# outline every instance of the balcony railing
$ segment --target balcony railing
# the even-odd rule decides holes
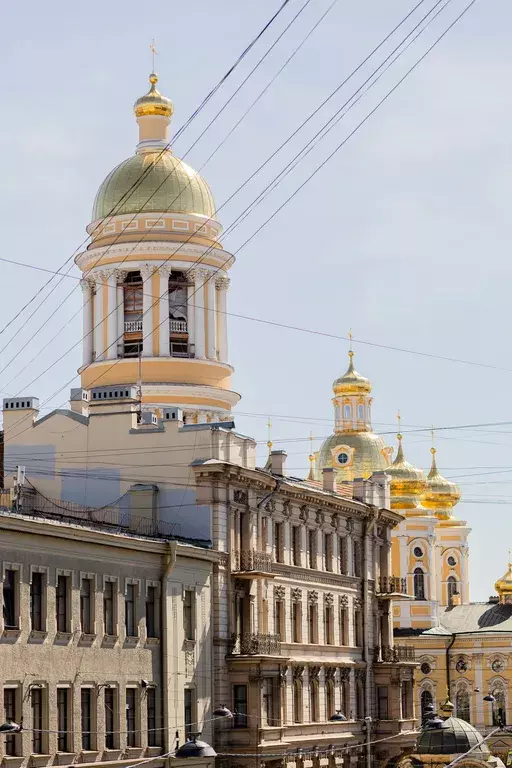
[[[132,321],[124,321],[124,332],[129,333],[142,332],[143,328],[143,320],[134,320]]]
[[[280,635],[270,634],[242,634],[242,635],[232,635],[232,642],[230,651],[231,655],[267,655],[274,656],[281,655],[281,642]]]
[[[182,320],[170,319],[170,333],[187,333],[187,320]]]
[[[407,594],[407,579],[403,577],[393,576],[380,576],[378,580],[378,594]]]
[[[252,550],[243,550],[234,553],[234,570],[237,572],[257,572],[272,573],[272,556],[269,554]]]
[[[394,647],[384,646],[382,648],[378,647],[374,648],[375,657],[375,661],[380,661],[388,663],[415,662],[416,659],[414,646],[399,645]]]

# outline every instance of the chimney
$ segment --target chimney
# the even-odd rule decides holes
[[[335,468],[328,467],[323,469],[322,473],[323,485],[323,490],[337,493],[336,472]]]
[[[270,470],[273,474],[283,476],[285,475],[285,470],[287,455],[286,451],[278,450],[273,450],[270,454]]]

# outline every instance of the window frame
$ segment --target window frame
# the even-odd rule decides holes
[[[137,728],[138,720],[138,699],[137,695],[138,691],[137,687],[133,686],[127,686],[126,691],[126,728],[126,743],[127,747],[131,748],[140,746],[140,735]]]
[[[71,689],[67,686],[57,686],[56,696],[57,712],[57,751],[61,753],[72,753],[70,746],[71,738],[72,710],[71,705]],[[60,701],[62,696],[65,701]]]
[[[233,724],[233,728],[239,729],[248,727],[248,688],[247,684],[233,684],[232,694],[233,696],[233,709],[234,713]]]

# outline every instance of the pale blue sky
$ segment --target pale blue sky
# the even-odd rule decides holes
[[[456,425],[508,421],[512,377],[509,306],[511,272],[508,215],[512,174],[510,84],[512,72],[510,37],[512,10],[506,0],[480,0],[401,87],[298,196],[240,253],[232,274],[229,311],[342,335],[352,326],[356,339],[496,365],[509,371],[452,363],[356,343],[357,368],[373,380],[375,429],[390,430],[400,407],[405,425]],[[75,4],[27,2],[2,8],[0,30],[3,169],[0,196],[3,224],[3,257],[57,269],[84,238],[96,189],[112,167],[132,153],[138,136],[131,103],[146,90],[150,65],[149,41],[156,37],[161,90],[175,101],[174,130],[182,124],[279,4],[277,0],[178,3],[156,0],[147,7],[131,0]],[[339,2],[248,117],[203,171],[220,205],[414,5],[411,0]],[[235,388],[244,395],[239,410],[245,414],[275,414],[273,434],[276,447],[288,448],[291,473],[306,471],[309,429],[319,439],[331,433],[331,381],[346,368],[347,343],[230,317],[230,357],[236,368]],[[485,599],[506,567],[507,551],[512,544],[512,426],[441,433],[438,442],[439,464],[447,476],[460,476],[466,501],[456,509],[471,524],[471,599]],[[81,336],[81,316],[67,322],[82,302],[79,290],[54,314],[74,281],[66,280],[0,356],[1,368],[18,352],[19,356],[0,376],[0,390],[16,394]],[[282,185],[224,243],[234,251],[354,127],[466,4],[454,0],[399,63]],[[232,104],[186,158],[198,169],[332,0],[313,0]],[[365,78],[345,86],[333,104],[219,216],[226,226]],[[303,2],[294,0],[282,18],[174,148],[180,157]],[[0,263],[3,287],[2,326],[47,279],[44,274]],[[27,393],[45,399],[72,377],[81,359],[78,348],[32,385]],[[428,435],[413,435],[405,440],[407,458],[425,468],[430,460]],[[265,416],[238,416],[237,428],[266,441]],[[62,326],[63,333],[24,373],[5,385]],[[30,336],[50,313],[54,316],[35,341]],[[60,406],[67,393],[60,393],[51,403]]]

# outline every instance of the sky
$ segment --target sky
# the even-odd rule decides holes
[[[332,431],[331,383],[347,368],[347,334],[352,327],[357,369],[372,380],[374,428],[393,444],[397,410],[402,411],[405,455],[413,464],[429,469],[430,433],[407,431],[436,425],[439,468],[462,485],[463,499],[455,511],[471,525],[470,552],[471,600],[485,600],[505,570],[512,539],[512,460],[509,206],[512,175],[510,82],[512,78],[511,7],[507,0],[479,0],[360,128],[356,128],[466,6],[468,0],[449,0],[446,8],[385,75],[256,209],[222,241],[227,250],[235,252],[346,139],[342,147],[237,255],[229,296],[230,360],[235,367],[234,388],[243,395],[236,415],[236,429],[259,440],[258,455],[264,463],[267,414],[271,414],[273,447],[287,449],[290,474],[305,474],[311,429],[316,449]],[[155,37],[161,90],[174,101],[173,133],[179,129],[280,5],[279,0],[196,0],[192,4],[155,0],[147,8],[130,0],[76,4],[28,1],[2,7],[0,30],[2,180],[0,198],[3,244],[0,256],[57,271],[84,241],[96,190],[110,169],[132,154],[138,137],[132,103],[146,91],[151,64],[150,44]],[[306,1],[292,0],[235,72],[172,147],[206,177],[220,206],[413,8],[413,0],[336,0],[310,0],[270,53],[191,151],[187,151]],[[3,397],[24,394],[40,397],[45,408],[63,406],[81,358],[81,294],[74,279],[64,278],[36,313],[24,312],[0,336],[0,389]],[[409,20],[256,177],[218,213],[225,229],[317,132],[437,1],[425,0]],[[40,290],[35,308],[54,284],[44,287],[51,275],[0,261],[2,291],[1,328]],[[210,161],[204,163],[268,83],[270,87]],[[280,68],[327,10],[326,16],[279,75]],[[308,333],[259,322],[255,318],[318,332]]]

